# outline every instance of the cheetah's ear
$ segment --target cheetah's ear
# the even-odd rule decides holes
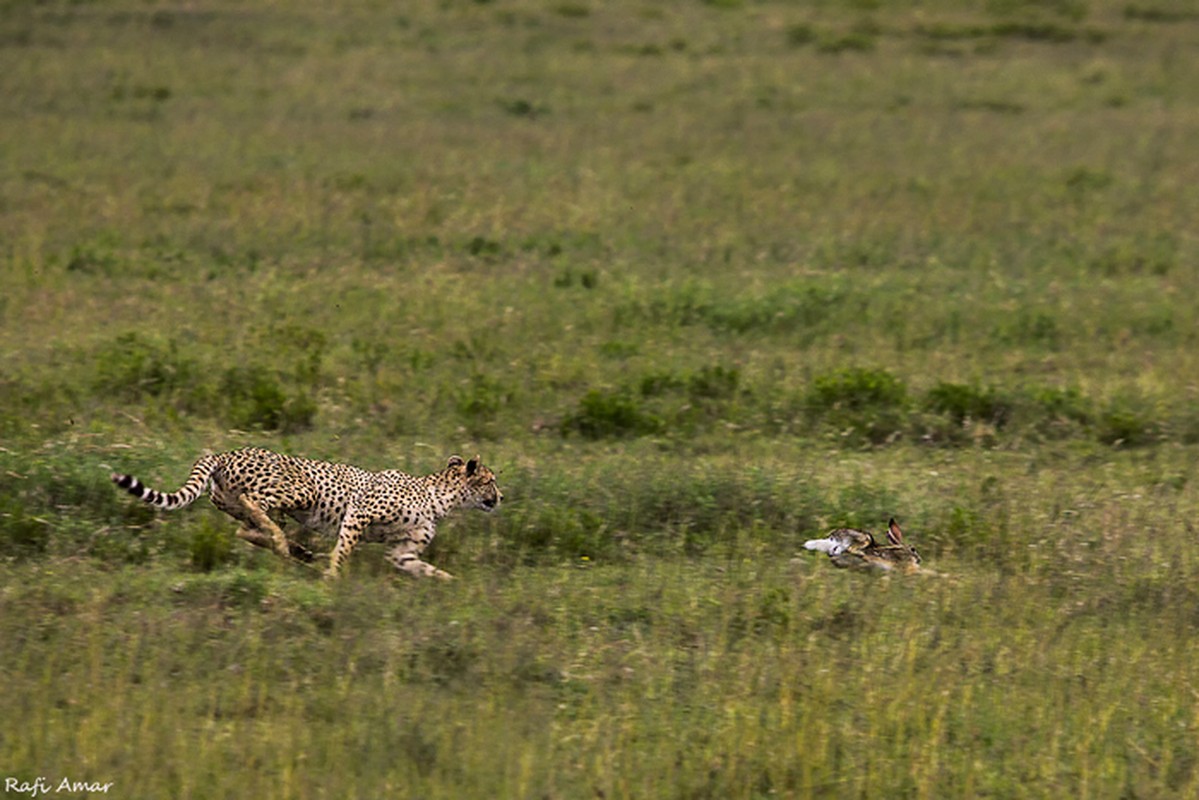
[[[456,455],[451,455],[448,460],[447,466],[451,468],[463,466],[465,462],[460,456]]]
[[[475,474],[481,464],[481,458],[477,453],[474,458],[467,462],[466,467],[466,475],[469,477]]]

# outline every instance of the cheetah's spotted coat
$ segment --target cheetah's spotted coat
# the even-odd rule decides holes
[[[242,523],[237,536],[282,555],[311,560],[312,556],[303,546],[289,540],[268,512],[279,510],[315,532],[338,535],[325,575],[334,577],[359,541],[390,543],[388,560],[400,570],[413,575],[448,579],[452,576],[419,558],[434,537],[436,522],[457,508],[494,509],[503,500],[494,475],[477,457],[468,461],[452,455],[443,471],[424,476],[414,476],[395,470],[372,472],[348,465],[292,457],[256,447],[204,456],[197,461],[183,487],[168,495],[149,488],[132,476],[114,473],[111,478],[119,487],[147,503],[170,511],[191,504],[208,488],[214,505]]]

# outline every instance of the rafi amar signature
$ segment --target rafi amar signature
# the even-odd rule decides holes
[[[78,793],[106,793],[113,787],[115,782],[76,781],[64,776],[56,785],[44,776],[40,776],[30,781],[23,781],[16,778],[6,777],[4,781],[4,790],[6,794],[14,792],[20,794],[25,794],[32,798],[36,798],[42,795],[55,794],[63,792]]]

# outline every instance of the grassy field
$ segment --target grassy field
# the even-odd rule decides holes
[[[1185,0],[816,1],[452,0],[407,3],[27,2],[0,2],[0,666],[0,778],[13,798],[39,780],[113,783],[105,796],[315,798],[1195,797],[1199,792],[1199,485],[1194,479],[1199,433],[1199,13]],[[482,455],[506,495],[499,513],[448,519],[427,558],[459,578],[442,586],[394,578],[378,547],[362,546],[337,584],[236,541],[232,523],[205,503],[168,515],[137,506],[107,481],[113,469],[174,490],[201,453],[250,444],[377,469],[437,470],[449,454]],[[801,541],[842,524],[879,528],[895,515],[936,575],[885,579],[839,572]]]

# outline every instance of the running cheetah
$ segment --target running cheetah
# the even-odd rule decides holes
[[[252,447],[204,456],[197,461],[183,487],[168,495],[149,488],[131,475],[112,473],[115,484],[144,502],[171,511],[191,504],[208,488],[213,505],[242,523],[236,535],[255,545],[274,550],[277,554],[311,560],[311,552],[288,538],[268,513],[277,510],[318,533],[338,535],[325,576],[334,578],[359,541],[393,544],[387,558],[398,570],[412,575],[449,580],[452,576],[419,558],[436,534],[435,523],[457,508],[477,508],[490,513],[502,502],[493,471],[482,465],[478,456],[468,461],[452,455],[443,471],[420,477],[393,470],[371,472],[349,465],[318,461],[279,454],[265,449]]]

